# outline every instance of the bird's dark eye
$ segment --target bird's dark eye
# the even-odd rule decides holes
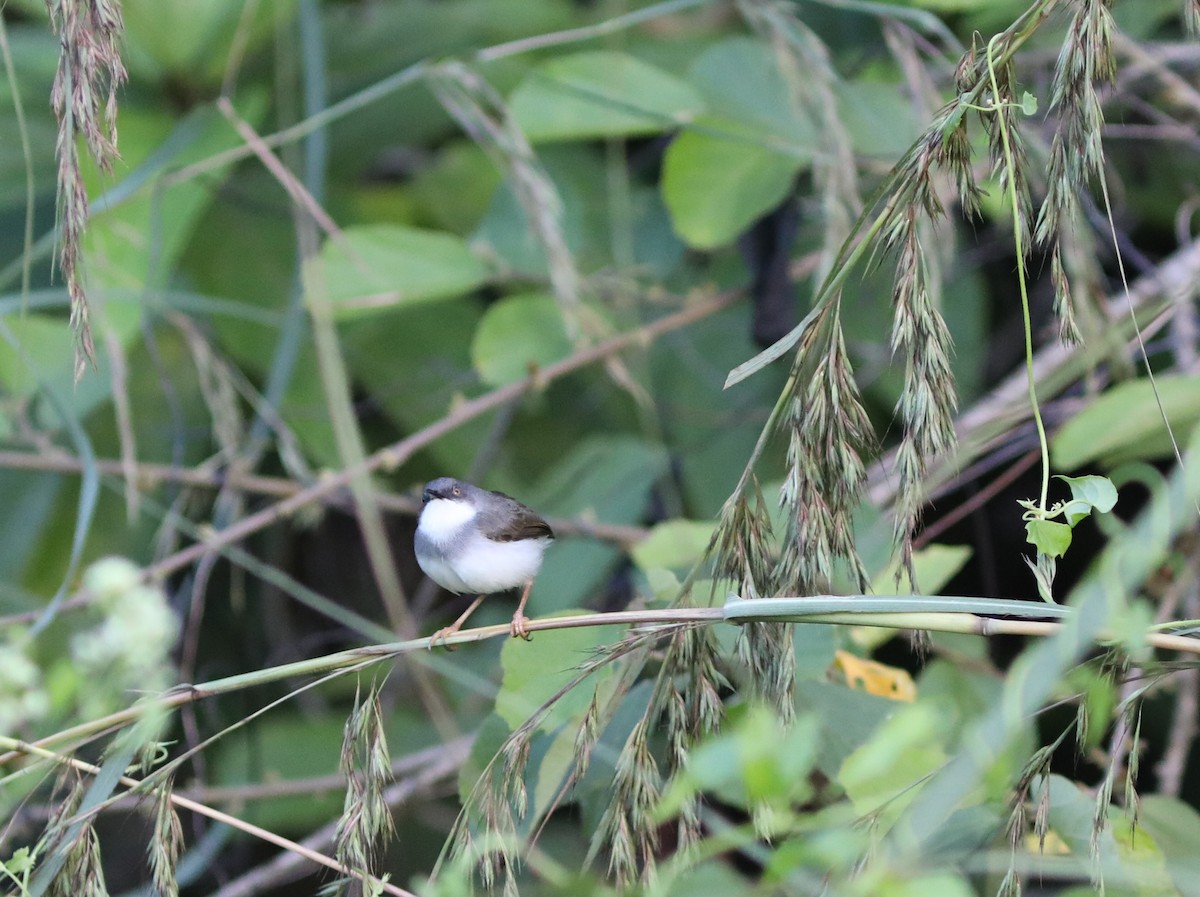
[[[458,496],[462,494],[461,488],[457,486],[452,488],[452,495]]]

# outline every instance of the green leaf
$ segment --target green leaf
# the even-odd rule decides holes
[[[1180,893],[1192,897],[1200,893],[1200,854],[1196,849],[1196,844],[1200,843],[1200,815],[1194,807],[1176,798],[1163,795],[1144,795],[1139,804],[1139,820],[1141,825],[1154,839],[1165,861],[1167,871]]]
[[[949,872],[932,872],[927,874],[916,873],[913,878],[884,880],[875,893],[877,897],[972,897],[977,891],[962,877]]]
[[[946,721],[937,707],[927,702],[902,706],[864,743],[850,754],[842,765],[837,777],[860,816],[886,808],[885,815],[893,819],[917,794],[921,780],[941,766],[947,757],[942,743],[947,733]]]
[[[1027,537],[1027,542],[1035,546],[1039,552],[1052,558],[1061,557],[1070,546],[1072,537],[1071,527],[1065,524],[1047,520],[1036,519],[1027,521],[1026,525]]]
[[[618,641],[624,633],[619,625],[569,629],[534,636],[535,642],[527,642],[520,639],[507,639],[501,650],[502,685],[496,699],[495,712],[513,729],[525,722],[537,709],[577,675],[579,666],[590,658],[599,646]],[[607,665],[561,698],[539,728],[552,730],[577,714],[582,713],[591,701],[595,688],[614,673],[613,665]]]
[[[779,69],[776,55],[766,42],[741,36],[720,41],[704,52],[690,68],[690,78],[703,94],[709,111],[720,120],[743,123],[753,133],[778,144],[783,151],[792,154],[811,151],[818,134],[810,119],[799,107],[791,87]]]
[[[663,522],[655,525],[648,536],[636,545],[631,552],[634,562],[644,572],[657,568],[676,569],[690,566],[702,556],[711,539],[714,527],[712,522],[676,519]]]
[[[244,54],[271,38],[279,27],[285,27],[295,12],[296,0],[288,0],[275,4],[246,6],[241,0],[208,0],[198,3],[193,0],[123,0],[122,5],[127,34],[128,57],[125,61],[132,72],[154,80],[178,79],[181,86],[196,80],[213,85],[219,84],[228,67],[231,50]]]
[[[917,117],[911,104],[896,102],[896,92],[894,83],[863,81],[838,82],[835,89],[838,115],[849,136],[856,153],[877,159],[894,160],[903,155],[920,135],[923,124]]]
[[[677,232],[694,248],[711,248],[727,244],[764,213],[775,207],[790,192],[796,173],[808,165],[818,139],[815,126],[798,106],[770,48],[760,41],[740,37],[719,41],[692,64],[691,78],[703,94],[711,113],[700,117],[670,144],[664,162],[662,193]]]
[[[937,594],[962,568],[970,558],[973,552],[969,546],[932,544],[913,553],[913,564],[920,591],[925,594]],[[872,592],[880,594],[893,592],[897,572],[900,568],[900,559],[893,557],[885,568],[873,577],[871,585]]]
[[[714,793],[722,802],[748,809],[763,803],[785,804],[809,797],[808,774],[816,763],[819,741],[819,722],[815,715],[807,714],[799,717],[792,726],[784,729],[774,711],[755,705],[737,711],[723,733],[707,740],[691,752],[686,768],[671,784],[658,809],[657,818],[667,820],[677,813],[685,800],[699,792]]]
[[[644,512],[652,487],[668,466],[662,449],[628,436],[587,438],[542,477],[534,490],[521,491],[531,505],[544,512],[627,525],[636,522]],[[530,616],[582,605],[623,555],[613,546],[590,539],[562,538],[549,549],[542,569],[535,582],[530,600]]]
[[[1073,500],[1064,507],[1063,511],[1069,524],[1073,527],[1079,520],[1088,515],[1092,509],[1102,513],[1110,512],[1114,508],[1117,501],[1117,491],[1110,478],[1094,475],[1071,477],[1059,475],[1055,477],[1067,483],[1071,491]],[[1084,511],[1074,507],[1078,503],[1085,505],[1088,510]]]
[[[1093,509],[1092,505],[1086,501],[1078,500],[1072,500],[1063,504],[1057,511],[1066,519],[1068,525],[1073,528],[1076,524],[1090,515]]]
[[[727,244],[765,213],[780,203],[790,193],[796,173],[807,164],[807,158],[784,153],[765,144],[762,132],[732,120],[706,116],[672,142],[665,155],[662,184],[663,196],[677,232],[690,246],[707,249]]]
[[[672,129],[703,111],[705,102],[689,84],[662,70],[625,53],[610,51],[589,51],[552,59],[529,73],[511,96],[511,111],[518,124],[531,141],[574,140],[652,134]]]
[[[109,300],[94,317],[93,326],[96,331],[97,371],[90,371],[77,385],[74,380],[74,336],[66,318],[32,313],[12,320],[10,328],[19,346],[19,350],[4,339],[0,339],[0,385],[15,396],[32,397],[37,393],[39,384],[59,396],[65,407],[80,419],[110,397],[112,389],[111,359],[105,335],[110,333],[119,346],[126,346],[137,336],[142,306],[137,302]],[[39,426],[51,431],[59,431],[64,423],[48,401],[40,401],[34,405],[34,416]]]
[[[412,432],[443,418],[462,394],[462,384],[474,381],[467,336],[476,329],[481,318],[478,302],[432,302],[400,307],[391,313],[350,321],[339,327],[346,349],[347,361],[354,377],[403,431]],[[490,420],[480,419],[450,432],[424,450],[441,470],[464,470],[470,465],[488,431]],[[324,412],[323,391],[313,374],[310,400],[302,406],[309,427],[318,427],[329,420]],[[396,384],[405,384],[405,389],[397,389]],[[301,407],[293,415],[300,416]]]
[[[525,378],[532,369],[543,367],[570,354],[572,346],[564,328],[561,311],[553,296],[543,293],[532,293],[504,298],[490,306],[475,332],[471,347],[472,362],[484,382],[493,386],[499,386]]]
[[[456,296],[472,291],[484,283],[488,275],[487,267],[471,251],[462,239],[449,233],[390,225],[372,225],[346,229],[341,236],[327,240],[315,261],[305,266],[304,277],[307,300],[332,303],[334,318],[343,319],[374,314],[404,304]]]
[[[1039,551],[1033,561],[1022,555],[1023,560],[1034,576],[1039,595],[1045,602],[1052,605],[1056,604],[1053,594],[1053,585],[1056,574],[1057,563],[1054,557]]]
[[[1157,400],[1154,387],[1148,379],[1127,381],[1108,390],[1067,422],[1052,439],[1052,455],[1055,467],[1062,469],[1075,469],[1098,459],[1111,465],[1129,460],[1171,457],[1173,448],[1163,420],[1164,413],[1177,434],[1189,431],[1200,419],[1200,376],[1168,376],[1156,377]],[[1164,412],[1159,411],[1159,398]]]
[[[796,692],[797,712],[813,711],[821,723],[820,747],[816,767],[828,777],[833,778],[847,758],[870,738],[874,730],[902,706],[888,699],[853,690],[845,686],[822,681],[807,681]],[[798,625],[797,629],[807,629],[811,627]],[[834,652],[830,649],[829,656],[831,661]]]

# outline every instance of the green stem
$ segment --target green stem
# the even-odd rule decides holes
[[[1042,477],[1039,508],[1044,514],[1047,507],[1050,466],[1048,443],[1037,397],[1035,376],[1031,318],[1025,271],[1025,252],[1023,244],[1019,200],[1016,187],[1016,166],[1005,118],[1002,114],[997,114],[997,123],[1003,147],[1005,164],[1008,174],[1008,190],[1012,212],[1017,268],[1022,309],[1025,347],[1025,357],[1029,396],[1039,441],[1042,465]],[[994,48],[1001,35],[997,34],[989,42],[987,48],[988,71],[992,94],[993,111],[998,113],[1000,108],[1000,93],[994,65]]]

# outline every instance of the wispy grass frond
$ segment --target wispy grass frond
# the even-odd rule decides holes
[[[536,156],[524,134],[512,119],[502,96],[482,77],[462,63],[450,62],[433,69],[428,77],[429,86],[447,111],[473,140],[491,156],[497,167],[507,175],[508,182],[546,256],[550,284],[562,310],[568,333],[574,336],[581,332],[580,277],[565,238],[562,201],[552,180]]]
[[[49,882],[46,892],[51,897],[107,897],[108,893],[103,872],[99,843],[90,819],[81,824],[70,822],[82,804],[89,783],[69,768],[65,768],[55,791],[65,787],[69,788],[66,796],[56,808],[48,821],[43,840],[36,853],[49,861],[56,856],[62,863]],[[73,838],[69,843],[63,843],[62,839],[69,834]]]
[[[810,374],[796,378],[801,385],[792,399],[789,418],[788,469],[779,497],[787,515],[787,530],[772,588],[779,594],[810,594],[832,581],[837,561],[845,564],[861,592],[867,590],[870,578],[855,547],[852,518],[866,473],[862,455],[875,444],[871,426],[862,404],[840,326],[832,324],[826,328],[817,327],[826,338]]]
[[[609,850],[608,872],[620,883],[632,882],[641,874],[648,878],[653,876],[656,852],[659,846],[659,834],[655,812],[663,783],[658,763],[650,749],[649,738],[654,719],[648,714],[637,723],[618,757],[613,784],[613,797],[602,817],[593,840],[593,852],[601,844]]]
[[[96,362],[82,267],[82,239],[90,211],[77,143],[81,136],[96,164],[107,173],[117,158],[117,92],[127,78],[119,47],[124,27],[119,0],[46,0],[51,23],[60,40],[59,62],[50,98],[59,124],[56,148],[58,175],[59,265],[67,283],[71,307],[71,322],[78,339],[74,377],[79,380],[87,364]]]
[[[393,832],[393,821],[384,793],[391,776],[391,765],[378,689],[373,688],[364,699],[358,700],[345,726],[340,766],[348,782],[343,812],[336,831],[336,858],[343,867],[368,877],[376,862],[376,852],[382,840]],[[346,887],[357,886],[357,878],[344,880]]]
[[[741,0],[738,7],[749,24],[769,41],[795,104],[816,126],[821,145],[812,162],[812,175],[823,218],[821,263],[818,268],[818,280],[827,275],[862,208],[856,163],[851,139],[840,114],[836,92],[839,77],[833,66],[827,47],[798,16],[796,5],[775,0]]]
[[[477,869],[484,886],[490,890],[499,884],[507,891],[516,887],[515,872],[521,861],[522,839],[518,831],[518,822],[527,823],[535,838],[546,819],[530,819],[529,797],[525,781],[533,740],[559,701],[603,668],[629,660],[618,668],[623,681],[601,701],[596,693],[579,723],[575,738],[576,761],[556,799],[544,813],[549,813],[584,775],[597,739],[620,705],[620,701],[642,668],[647,648],[659,639],[655,633],[632,633],[623,640],[596,653],[580,665],[574,676],[532,711],[511,734],[483,770],[450,833],[443,859]]]
[[[1097,84],[1113,81],[1117,66],[1112,50],[1113,23],[1108,0],[1081,0],[1075,4],[1075,12],[1056,65],[1051,96],[1051,109],[1058,112],[1058,124],[1051,145],[1047,176],[1047,193],[1037,219],[1036,237],[1041,243],[1051,243],[1051,270],[1055,291],[1055,306],[1060,322],[1061,338],[1078,342],[1080,334],[1074,319],[1072,290],[1059,236],[1065,231],[1079,227],[1079,197],[1092,178],[1102,175],[1103,157],[1101,133],[1104,122]]]
[[[176,863],[182,851],[183,837],[181,822],[170,797],[172,784],[169,779],[156,789],[154,808],[154,832],[148,846],[152,877],[154,887],[160,897],[178,897],[179,890],[176,875]]]

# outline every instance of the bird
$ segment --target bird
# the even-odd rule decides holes
[[[551,527],[535,511],[504,493],[491,491],[451,477],[440,477],[425,484],[422,494],[422,506],[414,539],[415,556],[420,567],[435,583],[456,594],[476,594],[475,600],[454,623],[435,632],[429,643],[430,647],[456,633],[487,595],[520,587],[524,588],[510,627],[512,637],[530,638],[524,609],[546,550],[555,538]]]

